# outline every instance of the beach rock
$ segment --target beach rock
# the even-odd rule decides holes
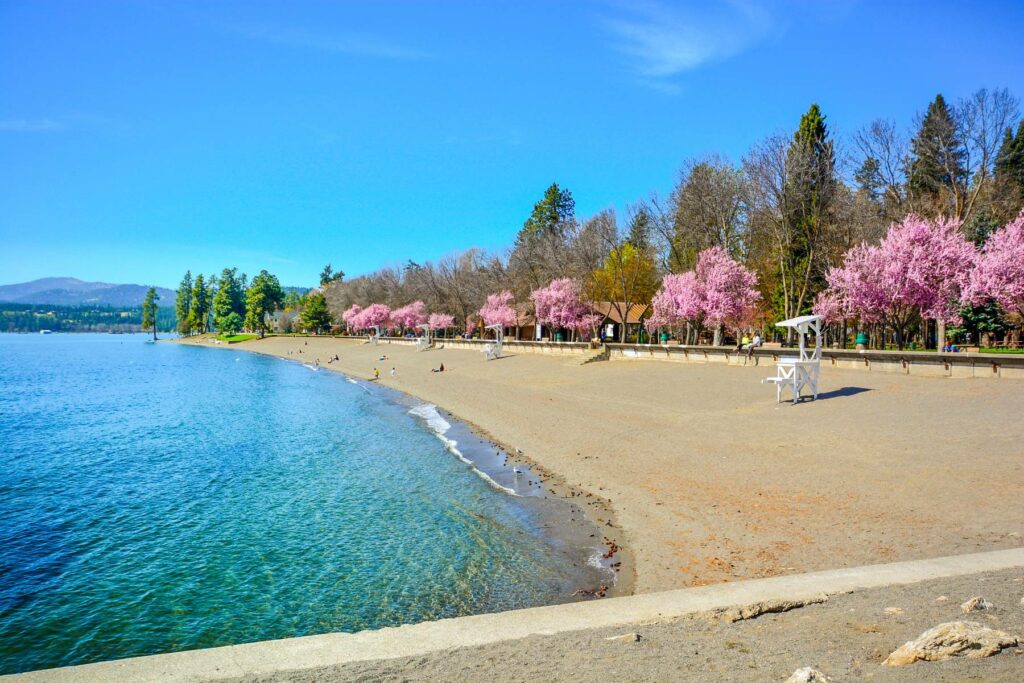
[[[895,616],[903,614],[903,609],[899,607],[888,607],[884,610],[886,614]]]
[[[962,612],[967,613],[989,610],[993,608],[993,604],[979,596],[976,596],[963,603],[960,607]]]
[[[831,679],[821,672],[810,667],[804,667],[796,670],[784,683],[831,683]]]
[[[825,603],[829,599],[825,593],[810,598],[799,600],[778,600],[766,601],[744,606],[739,606],[711,612],[709,616],[731,622],[756,618],[764,614],[785,612],[811,604]]]
[[[949,600],[948,596],[942,595],[940,595],[940,596],[936,598],[935,602],[945,602]]]
[[[940,624],[926,631],[915,640],[907,642],[888,656],[882,664],[889,666],[901,666],[911,664],[917,661],[941,661],[955,657],[978,658],[990,656],[996,654],[1005,648],[1016,646],[1019,642],[1018,638],[1004,632],[991,629],[975,622],[965,622],[959,621]]]
[[[606,641],[617,642],[638,642],[642,639],[639,633],[631,632],[633,633],[627,633],[616,636],[610,637],[605,638]]]

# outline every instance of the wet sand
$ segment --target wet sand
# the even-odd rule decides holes
[[[476,351],[441,349],[418,352],[413,346],[326,338],[270,337],[219,348],[253,351],[311,363],[368,380],[379,367],[381,383],[442,407],[482,431],[543,474],[552,494],[575,498],[615,543],[625,546],[623,580],[639,593],[725,581],[1024,546],[1024,384],[1012,381],[936,379],[823,368],[819,401],[776,405],[772,388],[759,383],[774,370],[770,365],[739,367],[645,361],[608,361],[581,366],[576,358],[524,353],[489,362]],[[444,362],[446,373],[430,372]]]

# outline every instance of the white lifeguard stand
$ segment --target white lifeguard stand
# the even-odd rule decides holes
[[[818,381],[820,372],[822,341],[821,322],[824,317],[816,315],[806,315],[778,322],[775,326],[794,329],[799,335],[799,356],[780,357],[776,366],[777,372],[776,376],[763,379],[761,383],[775,383],[777,390],[777,402],[781,402],[783,388],[791,389],[793,404],[798,403],[803,387],[808,387],[814,400],[818,395]],[[815,336],[815,344],[813,350],[807,349],[807,336],[813,332]]]
[[[369,343],[373,345],[377,345],[379,341],[380,337],[380,326],[375,325],[372,327],[373,333],[369,337]]]
[[[494,343],[489,343],[484,346],[483,352],[487,360],[497,359],[501,357],[503,342],[503,326],[497,324],[488,326],[484,329],[495,331],[496,338]]]
[[[418,351],[424,351],[430,348],[432,340],[431,337],[431,328],[429,324],[421,324],[416,327],[423,330],[424,332],[423,336],[417,338],[416,347]]]

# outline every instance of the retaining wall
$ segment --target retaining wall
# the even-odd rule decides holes
[[[878,372],[887,372],[923,376],[965,378],[971,377],[1024,379],[1024,356],[974,353],[958,353],[834,350],[822,350],[822,366]],[[608,344],[611,360],[662,360],[678,362],[715,363],[730,365],[746,365],[756,362],[761,365],[773,366],[779,357],[796,355],[796,349],[764,348],[755,350],[753,359],[748,359],[745,351],[736,354],[735,347],[711,346]]]

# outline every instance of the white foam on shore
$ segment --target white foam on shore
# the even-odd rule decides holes
[[[303,367],[304,367],[311,370],[312,371],[316,372],[320,369],[310,364],[303,363]]]
[[[588,557],[587,564],[588,565],[608,574],[612,583],[617,583],[618,575],[613,568],[605,564],[606,560],[603,555],[605,551],[601,548],[595,548],[593,554]]]
[[[422,419],[441,442],[445,444],[446,448],[461,461],[466,464],[479,476],[491,486],[512,496],[521,497],[513,489],[503,486],[497,482],[486,473],[481,470],[459,450],[457,441],[445,436],[452,426],[439,413],[433,404],[422,404],[411,409],[409,413]]]

